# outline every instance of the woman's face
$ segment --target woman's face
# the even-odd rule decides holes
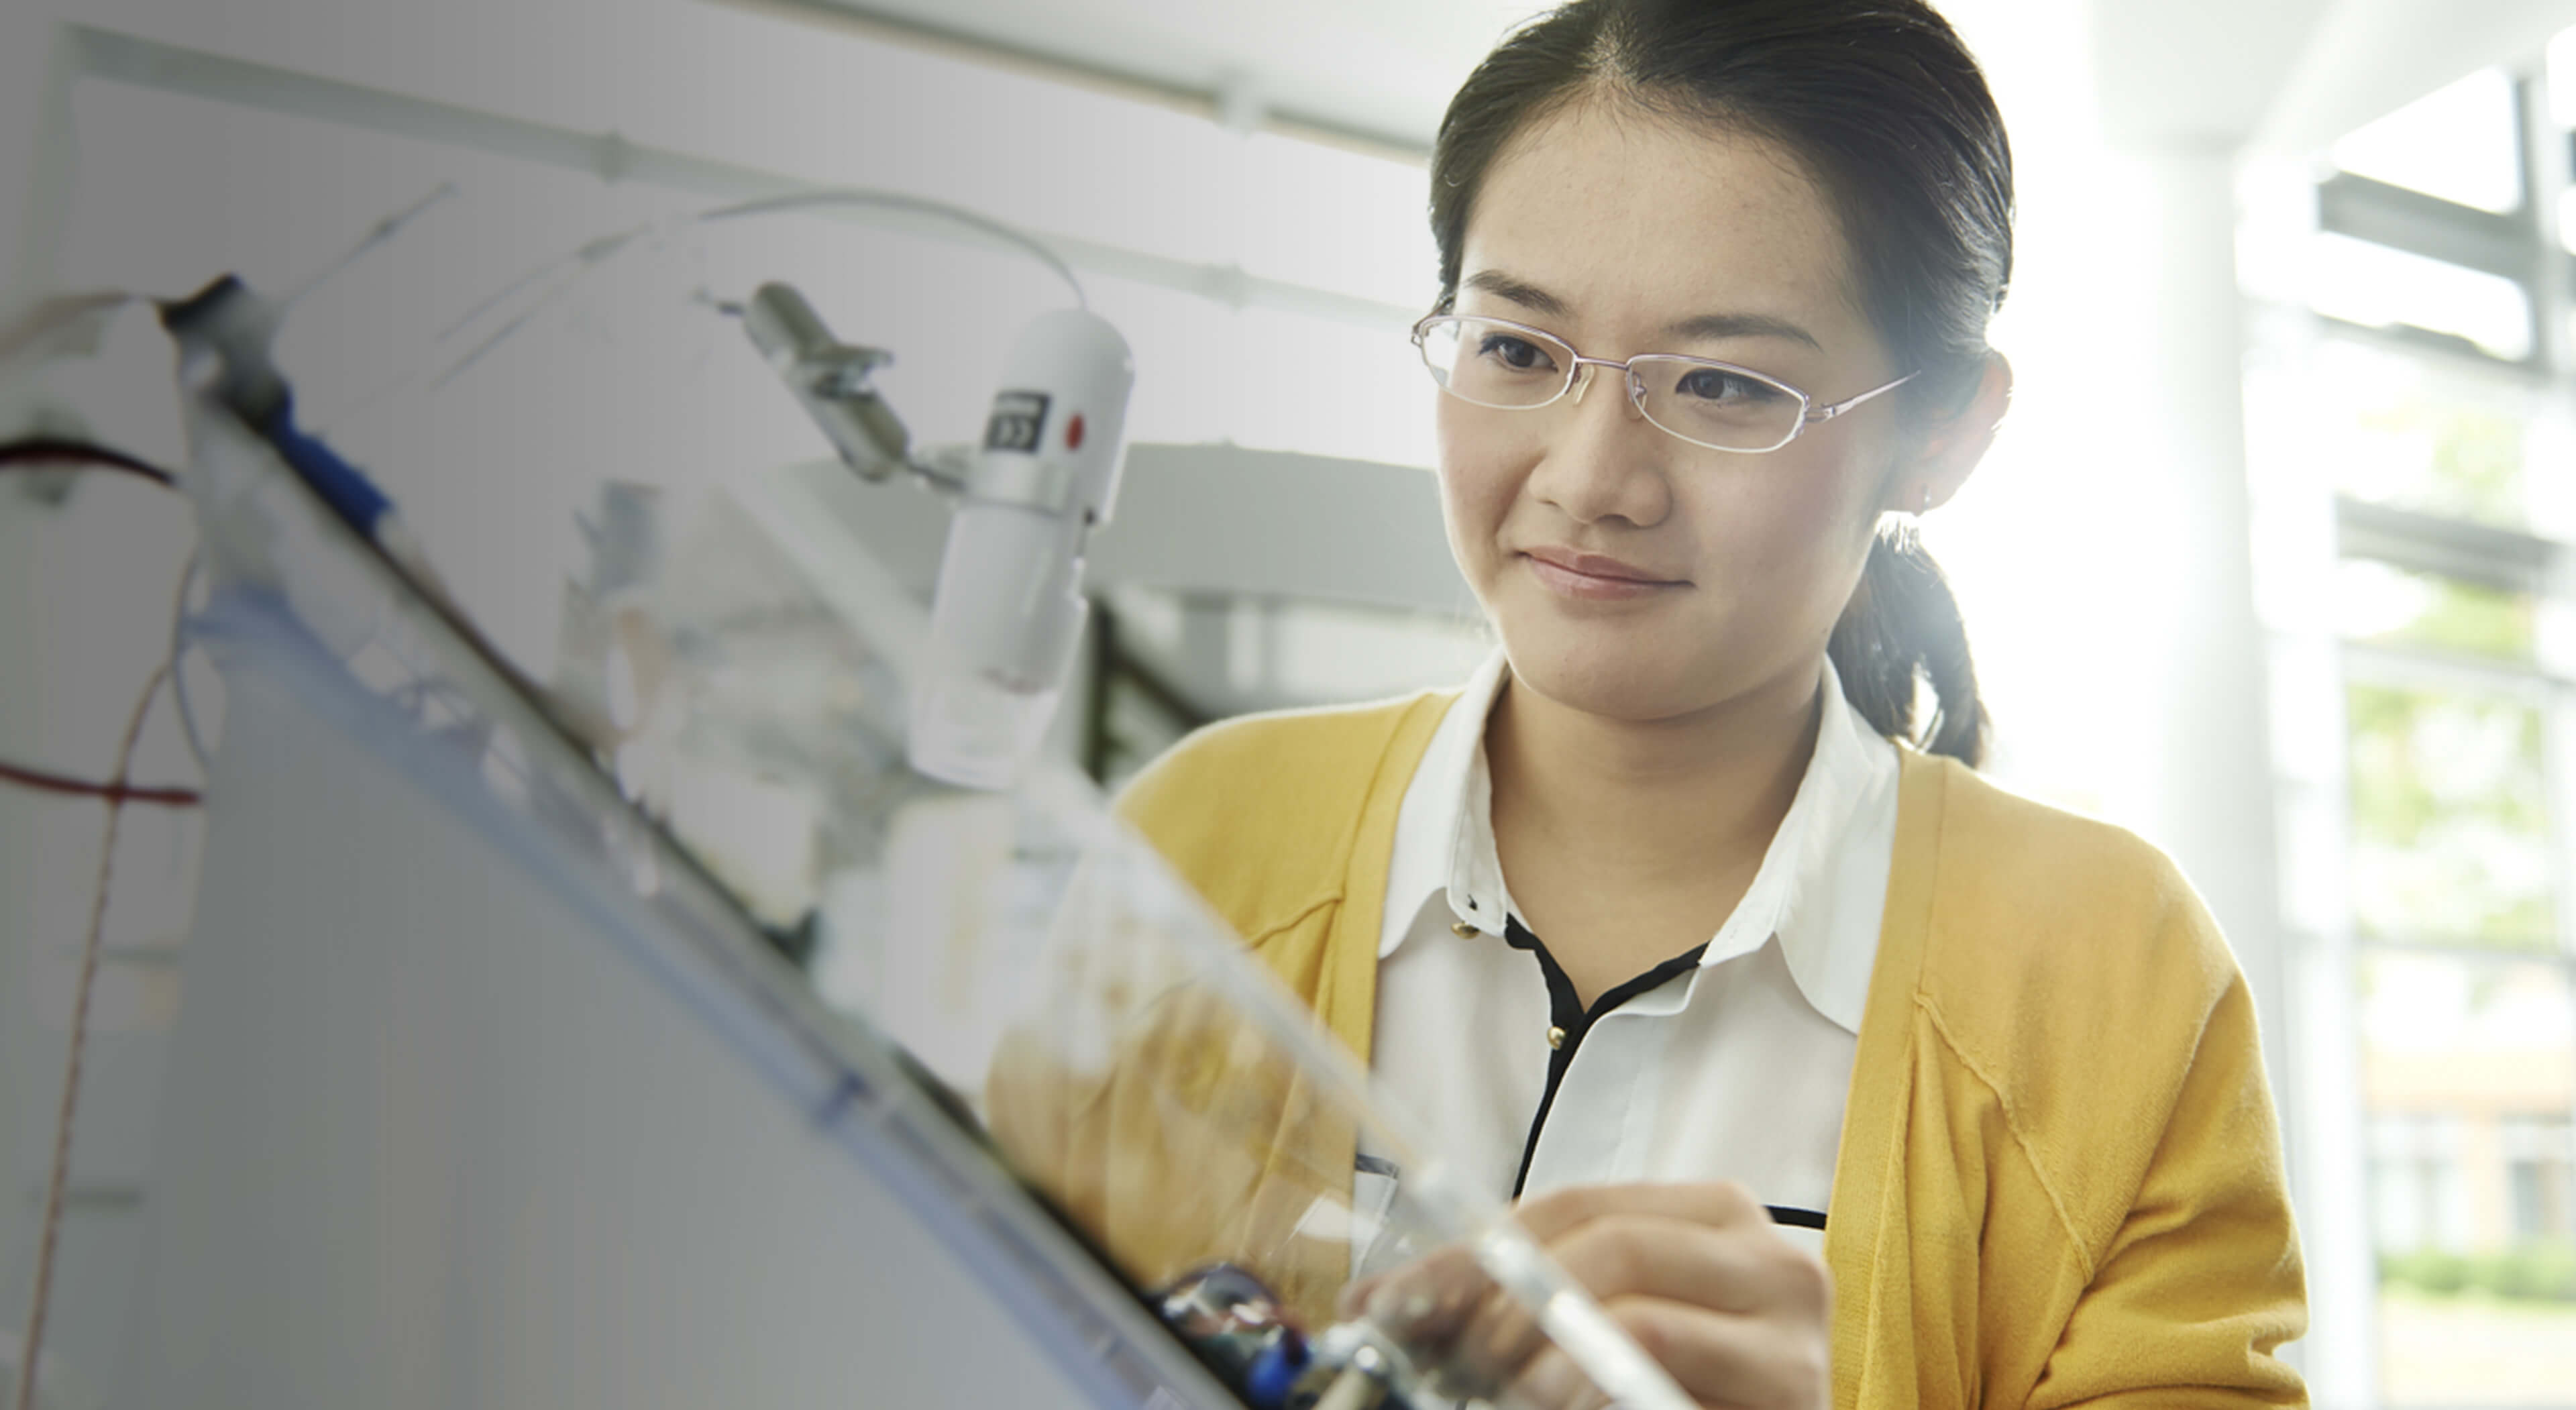
[[[1462,570],[1500,631],[1516,678],[1550,699],[1600,716],[1660,721],[1722,706],[1769,686],[1800,689],[1856,582],[1880,511],[1897,507],[1901,434],[1893,397],[1875,399],[1767,454],[1732,454],[1688,444],[1642,418],[1615,370],[1591,369],[1591,385],[1542,409],[1497,410],[1439,396],[1439,462],[1449,539]],[[1517,134],[1489,170],[1466,229],[1456,313],[1513,321],[1554,334],[1586,357],[1621,360],[1643,353],[1693,354],[1749,367],[1802,390],[1819,406],[1850,398],[1903,375],[1856,304],[1845,243],[1825,194],[1781,148],[1757,138],[1586,101]]]

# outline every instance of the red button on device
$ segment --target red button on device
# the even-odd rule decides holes
[[[1078,450],[1082,445],[1085,429],[1084,419],[1078,412],[1068,420],[1066,431],[1066,442],[1068,450]]]

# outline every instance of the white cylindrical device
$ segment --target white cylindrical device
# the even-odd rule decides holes
[[[1105,320],[1081,310],[1045,314],[1028,328],[1012,351],[986,425],[984,440],[952,523],[934,597],[929,658],[913,697],[909,753],[915,769],[969,787],[1007,787],[1021,777],[1043,740],[1061,691],[1087,609],[1079,584],[1089,530],[1108,518],[1123,460],[1125,411],[1134,378],[1126,341]]]

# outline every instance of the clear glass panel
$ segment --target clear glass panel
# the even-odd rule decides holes
[[[1424,1403],[1430,1394],[1526,1406],[1504,1390],[1523,1361],[1495,1359],[1507,1337],[1465,1335],[1479,1303],[1516,1333],[1549,1337],[1591,1381],[1578,1395],[1658,1410],[1688,1402],[1518,1231],[1503,1210],[1374,1103],[1363,1071],[1139,838],[1106,826],[1096,796],[1054,795],[1043,783],[1013,797],[896,787],[881,793],[883,850],[852,868],[861,892],[896,898],[834,930],[834,945],[858,960],[859,983],[840,993],[952,1086],[1012,1166],[1099,1247],[1176,1332],[1256,1407]]]
[[[2501,214],[2521,205],[2520,143],[2511,80],[2501,69],[2488,69],[2468,76],[2344,137],[2332,146],[2332,160],[2344,171]]]
[[[275,351],[297,383],[299,415],[324,425],[353,403],[380,399],[408,373],[437,330],[476,301],[591,236],[673,214],[697,203],[685,195],[374,130],[105,81],[83,81],[72,90],[79,163],[57,281],[64,288],[131,288],[162,298],[180,298],[227,271],[273,296],[300,287],[333,266],[378,222],[446,188],[392,238],[300,299]],[[108,421],[100,433],[121,442],[122,421]]]
[[[2554,895],[2543,773],[2540,710],[2516,700],[2357,683],[2346,692],[2350,724],[2351,882],[2354,917],[2365,936],[2548,949],[2555,936]]]
[[[2532,354],[2530,299],[2522,286],[2509,279],[2343,235],[2325,232],[2314,238],[2308,300],[2318,313],[2373,328],[2412,328],[2455,337],[2493,357],[2518,362]]]
[[[2349,639],[2380,644],[2428,647],[2477,655],[2529,661],[2535,650],[2536,612],[2532,594],[2503,590],[2440,575],[2412,571],[2371,559],[2346,559],[2338,567],[2335,596],[2341,634]]]
[[[2576,1144],[2568,1120],[2576,1098],[2576,998],[2557,964],[2383,953],[2363,960],[2360,978],[2364,1097],[2369,1113],[2371,1205],[2379,1265],[2383,1389],[2390,1405],[2563,1405],[2576,1376]]]
[[[1434,1395],[1525,1405],[1505,1391],[1530,1357],[1559,1349],[1577,1371],[1576,1401],[1686,1410],[1673,1382],[1512,1220],[1502,1192],[1470,1178],[1381,1103],[1364,1068],[1097,793],[1064,767],[1039,767],[1009,791],[960,792],[910,770],[931,630],[854,524],[907,486],[868,487],[805,444],[812,425],[755,352],[710,306],[741,287],[736,258],[813,291],[827,319],[867,325],[871,290],[841,285],[826,251],[794,239],[774,249],[698,241],[599,265],[577,290],[533,313],[464,376],[414,384],[400,413],[368,421],[376,463],[483,472],[490,511],[578,534],[591,561],[556,565],[549,595],[569,605],[561,639],[514,670],[389,579],[258,438],[206,396],[190,396],[191,482],[227,510],[204,529],[217,616],[340,697],[334,716],[495,833],[555,850],[535,864],[609,870],[621,880],[606,917],[678,916],[719,960],[765,935],[850,1022],[806,1027],[796,1046],[828,1059],[853,1054],[826,1119],[870,1120],[920,1150],[923,1130],[978,1136],[1252,1406],[1424,1404]],[[478,592],[457,613],[476,622],[520,605]],[[459,549],[439,561],[461,578],[489,559]],[[403,553],[400,572],[422,587],[431,574]],[[674,365],[702,367],[704,384],[674,382]]]
[[[377,220],[452,185],[409,229],[301,303],[280,344],[306,419],[327,429],[354,410],[379,407],[412,376],[431,335],[483,300],[601,234],[706,208],[707,199],[409,138],[175,94],[84,81],[73,92],[84,161],[62,282],[180,296],[227,269],[271,294],[298,286],[345,253]],[[1437,269],[1421,213],[1425,176],[1420,165],[1269,134],[1245,138],[1194,115],[1007,73],[857,45],[866,82],[843,85],[847,123],[774,125],[765,149],[730,107],[703,114],[723,155],[821,180],[845,180],[948,200],[1041,231],[1251,272],[1411,308],[1427,308]],[[1033,263],[925,219],[895,232],[827,212],[630,250],[617,261],[705,262],[697,278],[586,278],[558,311],[597,324],[619,296],[744,292],[737,274],[790,259],[836,323],[901,355],[881,377],[923,439],[957,439],[977,428],[1001,353],[1032,311],[1063,301],[1061,287]],[[1246,314],[1204,294],[1094,274],[1085,279],[1094,305],[1128,337],[1140,372],[1128,429],[1131,441],[1246,443],[1409,464],[1430,463],[1430,401],[1397,321],[1378,327],[1272,309]],[[720,320],[685,302],[666,311],[681,340],[653,369],[673,396],[636,398],[638,408],[702,405],[689,360],[709,354],[718,376],[738,372]],[[850,142],[849,132],[894,131],[955,107],[972,118],[943,126],[943,143]],[[482,486],[447,480],[409,490],[414,500],[457,493],[466,519],[491,512]]]
[[[2348,340],[2329,340],[2320,346],[2308,377],[2315,401],[2308,445],[2332,468],[2337,488],[2357,498],[2430,513],[2519,527],[2531,517],[2531,497],[2526,475],[2529,392],[2449,371],[2424,358]]]
[[[1431,1388],[1520,1405],[1498,1391],[1513,1369],[1461,1334],[1461,1310],[1480,1304],[1558,1341],[1612,1334],[1567,1350],[1612,1399],[1680,1410],[1679,1392],[1510,1225],[1498,1193],[1463,1184],[1441,1154],[1377,1106],[1367,1075],[1142,839],[1112,823],[1098,794],[1060,774],[1042,773],[1012,793],[961,793],[904,771],[900,676],[745,516],[719,509],[678,547],[658,589],[627,629],[660,640],[672,726],[617,750],[617,773],[630,794],[664,799],[669,834],[773,929],[814,935],[819,994],[902,1047],[977,1131],[1253,1406],[1286,1407],[1387,1383],[1416,1405]]]

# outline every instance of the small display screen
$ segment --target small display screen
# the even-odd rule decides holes
[[[1005,451],[1032,454],[1038,451],[1050,405],[1050,397],[1043,392],[1004,390],[995,396],[987,426],[984,446],[987,451]]]

